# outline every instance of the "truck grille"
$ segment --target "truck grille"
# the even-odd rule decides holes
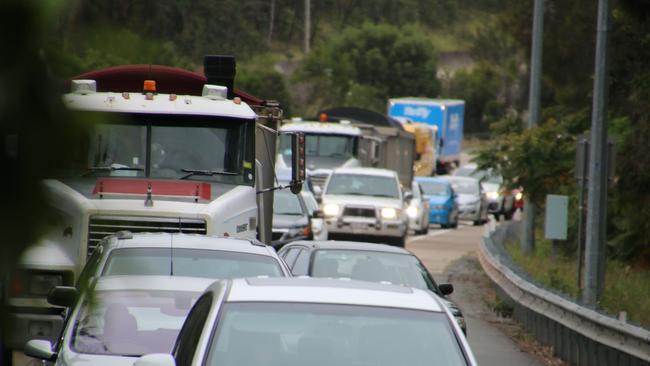
[[[374,208],[356,207],[345,207],[344,211],[343,212],[343,216],[364,217],[376,218],[376,211]]]
[[[317,186],[322,189],[323,189],[324,186],[326,181],[329,176],[328,174],[319,174],[313,175],[314,174],[310,175],[310,179],[312,183],[313,186]]]
[[[90,255],[94,249],[103,238],[120,231],[129,231],[134,233],[145,232],[189,233],[190,234],[206,234],[206,224],[205,220],[199,219],[177,218],[145,217],[129,217],[107,216],[91,216],[89,224],[88,243],[88,255]]]

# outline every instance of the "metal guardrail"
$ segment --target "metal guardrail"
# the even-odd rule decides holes
[[[513,316],[542,343],[552,346],[556,355],[572,364],[583,366],[650,365],[650,331],[645,329],[605,315],[575,303],[559,295],[540,287],[525,279],[508,266],[508,261],[499,241],[505,238],[498,230],[507,230],[506,226],[497,228],[493,221],[486,226],[486,232],[479,249],[479,260],[485,272],[507,298],[514,308]]]

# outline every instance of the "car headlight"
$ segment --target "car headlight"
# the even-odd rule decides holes
[[[493,199],[493,200],[498,198],[499,197],[499,193],[494,191],[492,192],[487,192],[486,195],[489,199]]]
[[[340,206],[336,204],[329,203],[324,205],[323,210],[324,215],[329,216],[336,216],[339,214],[340,210]]]
[[[381,211],[381,217],[384,219],[395,219],[397,216],[397,210],[393,208],[382,208]]]
[[[516,200],[520,200],[524,197],[523,196],[522,192],[517,192],[515,196]]]
[[[417,206],[409,206],[406,211],[406,212],[409,217],[414,219],[415,218],[418,216],[418,211],[419,211]]]

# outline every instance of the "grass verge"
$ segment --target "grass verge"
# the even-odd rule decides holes
[[[648,328],[650,327],[650,280],[650,270],[635,269],[619,261],[609,260],[607,266],[604,293],[598,308],[614,316],[618,316],[620,312],[626,312],[628,321],[632,321]],[[522,255],[519,249],[519,243],[515,242],[506,243],[506,249],[515,262],[520,266],[537,281],[546,287],[555,289],[575,299],[578,294],[576,275],[577,270],[575,256],[566,256],[559,254],[553,259],[552,253],[551,242],[547,240],[537,240],[534,253],[530,256]]]

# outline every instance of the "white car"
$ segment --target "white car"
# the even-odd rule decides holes
[[[106,276],[98,278],[92,287],[92,291],[83,294],[67,319],[62,336],[57,347],[53,348],[49,340],[30,340],[23,349],[26,355],[51,362],[56,366],[102,365],[121,366],[131,366],[138,357],[150,353],[171,353],[175,340],[192,305],[214,280],[205,278],[174,276]]]
[[[430,204],[428,199],[424,197],[424,193],[421,186],[417,181],[413,180],[411,188],[409,204],[406,210],[409,221],[409,228],[416,234],[427,234],[429,230],[429,212]]]
[[[399,181],[397,173],[390,170],[370,168],[339,168],[334,170],[328,179],[322,194],[322,208],[329,239],[341,237],[361,237],[366,239],[384,241],[400,246],[404,246],[408,232],[408,217],[406,213],[407,206]]]
[[[449,311],[436,295],[429,291],[394,285],[350,280],[310,278],[250,278],[216,282],[197,300],[180,332],[172,354],[147,354],[135,362],[134,366],[188,366],[211,365],[231,366],[332,365],[433,365],[458,366],[477,365],[474,356],[460,328]]]

